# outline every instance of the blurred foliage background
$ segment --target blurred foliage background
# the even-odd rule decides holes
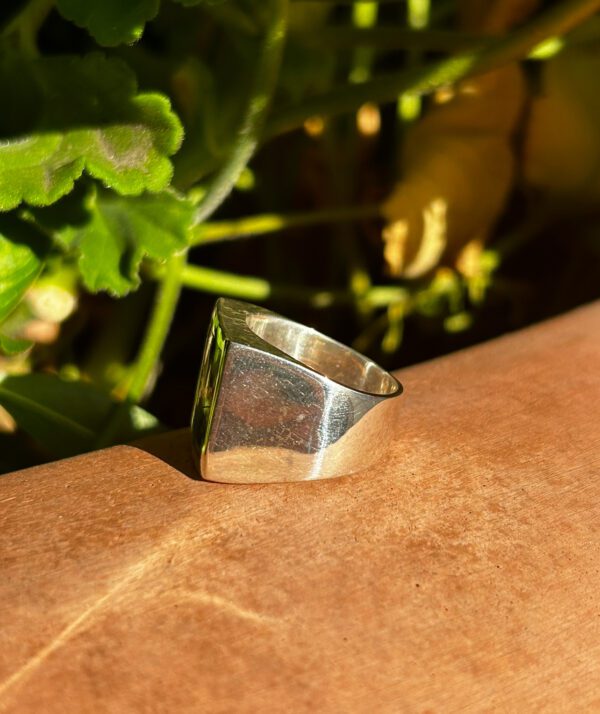
[[[188,424],[205,331],[216,294],[258,302],[347,342],[391,369],[434,357],[534,322],[600,296],[600,0],[337,0],[25,0],[3,0],[0,13],[0,472],[121,442],[160,428]]]

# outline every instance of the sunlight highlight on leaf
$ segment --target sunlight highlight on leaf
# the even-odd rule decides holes
[[[52,57],[30,62],[8,59],[0,63],[0,91],[11,82],[15,73],[22,76],[22,85],[11,107],[10,120],[0,117],[0,211],[11,210],[23,201],[38,206],[49,205],[71,191],[74,183],[84,171],[123,195],[137,195],[145,191],[160,191],[169,184],[173,168],[168,157],[177,151],[182,141],[182,128],[166,97],[156,93],[138,93],[135,76],[122,61],[93,54],[83,57]],[[23,129],[34,123],[36,128]],[[17,117],[21,130],[16,130]]]

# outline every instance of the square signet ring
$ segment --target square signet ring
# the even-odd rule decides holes
[[[219,298],[215,305],[206,341],[192,415],[192,434],[195,464],[203,480],[229,483],[258,483],[312,480],[347,475],[364,469],[377,460],[390,435],[390,415],[403,388],[398,380],[366,357],[310,328],[265,309],[233,299]]]

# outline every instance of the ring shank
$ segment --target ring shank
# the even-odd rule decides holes
[[[392,376],[372,361],[348,347],[320,333],[313,329],[274,314],[248,314],[246,320],[247,325],[255,334],[287,355],[322,375],[340,384],[358,391],[379,396],[390,396],[399,391],[400,385]]]

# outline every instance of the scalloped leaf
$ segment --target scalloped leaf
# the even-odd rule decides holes
[[[36,219],[51,229],[59,243],[64,247],[77,253],[80,272],[85,286],[92,292],[105,291],[116,296],[123,296],[140,285],[139,268],[144,255],[161,261],[186,248],[189,242],[189,229],[193,220],[194,208],[192,203],[169,192],[125,198],[106,191],[93,188],[84,201],[85,211],[70,198],[63,203],[71,203],[70,212],[62,211],[62,204],[36,212]]]
[[[11,210],[24,201],[36,206],[49,205],[71,191],[74,183],[84,171],[122,195],[138,195],[145,191],[160,191],[169,185],[173,169],[169,157],[179,149],[183,134],[181,124],[165,96],[155,93],[138,93],[134,73],[121,61],[93,54],[83,58],[67,57],[48,58],[28,64],[5,61],[0,66],[0,92],[14,84],[14,76],[20,76],[19,90],[10,94],[10,112],[0,118],[0,211]]]
[[[122,44],[130,44],[140,39],[143,33],[145,23],[157,16],[160,0],[106,0],[57,0],[57,8],[63,17],[89,32],[100,45],[110,47]],[[175,0],[186,7],[202,4],[219,4],[225,0]]]
[[[159,0],[90,0],[57,0],[57,7],[59,11],[66,19],[87,30],[101,46],[114,46],[124,43],[128,44],[136,41],[141,37],[145,23],[156,16],[159,8]]]

